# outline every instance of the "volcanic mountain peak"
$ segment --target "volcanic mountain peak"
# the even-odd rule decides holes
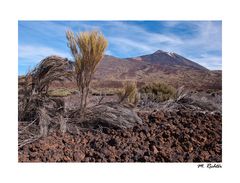
[[[175,53],[171,52],[167,52],[168,55],[172,57],[176,56],[175,55]]]
[[[153,53],[154,54],[166,53],[166,52],[162,50],[158,50]]]
[[[168,52],[161,50],[158,50],[152,54],[166,54],[172,57],[173,57],[177,54],[173,52]]]
[[[136,57],[128,58],[119,58],[109,55],[105,55],[102,61],[99,65],[97,74],[95,76],[102,75],[100,76],[106,75],[104,76],[113,75],[121,78],[124,74],[124,77],[130,75],[131,77],[137,75],[139,76],[141,72],[151,73],[166,72],[172,73],[177,72],[186,72],[186,70],[193,72],[208,72],[208,69],[182,56],[173,52],[166,52],[161,50],[157,50],[157,51],[151,54]]]
[[[170,67],[178,66],[179,67],[186,67],[190,69],[195,69],[205,71],[209,70],[208,69],[180,55],[173,52],[167,52],[160,50],[158,50],[152,54],[144,55],[136,58],[138,58],[137,60],[145,61],[146,62],[153,64],[159,64],[163,66],[164,65]],[[133,58],[129,60],[135,60],[137,59]]]

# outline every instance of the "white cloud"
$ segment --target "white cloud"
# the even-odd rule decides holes
[[[200,56],[202,57],[188,58],[193,61],[194,61],[207,68],[211,70],[222,70],[222,60],[221,56],[217,56],[205,55]]]
[[[146,52],[153,51],[155,48],[153,46],[146,44],[142,44],[142,42],[137,41],[125,38],[119,37],[110,37],[108,38],[112,45],[117,46],[119,50],[126,52],[130,52],[135,49],[136,51],[136,49],[140,51],[148,51]]]
[[[127,56],[139,56],[137,55],[133,55],[131,54],[135,52],[133,51],[137,51],[141,54],[149,54],[154,52],[159,49],[163,49],[167,51],[172,51],[170,47],[171,46],[175,46],[183,44],[183,43],[182,39],[174,35],[169,35],[157,33],[154,33],[146,30],[139,26],[123,22],[108,22],[103,25],[109,27],[109,28],[107,32],[108,34],[106,36],[109,41],[110,48],[112,52],[117,52]],[[177,48],[173,50],[177,51]]]
[[[210,21],[169,21],[163,22],[163,25],[171,29],[173,29],[180,24],[182,24],[189,27],[190,30],[194,30],[195,34],[194,35],[185,37],[178,34],[170,34],[169,30],[162,33],[157,33],[149,31],[140,26],[131,24],[127,22],[121,21],[110,21],[108,22],[102,22],[96,26],[89,25],[87,22],[83,22],[79,23],[79,27],[88,28],[92,28],[94,27],[100,30],[105,30],[107,35],[106,36],[109,40],[110,44],[117,45],[122,45],[118,48],[124,53],[124,52],[129,53],[129,49],[131,50],[135,49],[139,50],[146,49],[145,52],[150,51],[149,53],[161,49],[168,51],[172,51],[187,55],[186,53],[190,51],[200,54],[212,51],[221,51],[221,24],[216,24],[216,22]],[[116,43],[116,41],[120,41],[121,43]],[[158,22],[156,20],[156,27]]]
[[[107,50],[105,54],[108,55],[113,55],[113,52],[109,50]]]
[[[221,32],[221,27],[218,26],[220,25],[217,25],[210,21],[206,21],[208,22],[196,23],[195,24],[197,28],[198,35],[186,41],[186,46],[190,47],[199,48],[204,51],[221,51],[222,48],[221,43],[222,45]]]
[[[23,65],[36,64],[43,59],[48,56],[52,55],[56,55],[64,57],[70,57],[70,54],[68,53],[63,52],[59,50],[49,47],[38,45],[19,45],[18,51],[19,65]]]
[[[133,25],[128,24],[124,22],[110,22],[111,25],[117,30],[124,33],[125,34],[120,36],[124,36],[134,39],[146,40],[144,41],[146,42],[141,44],[150,43],[150,44],[157,43],[171,43],[178,44],[183,43],[181,39],[178,37],[174,35],[169,35],[157,33],[152,33],[154,32],[147,31],[139,26]]]

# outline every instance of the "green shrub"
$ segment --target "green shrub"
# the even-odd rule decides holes
[[[153,101],[158,102],[162,102],[170,99],[174,99],[176,97],[176,93],[177,93],[175,88],[169,85],[162,83],[152,83],[144,86],[140,89],[141,97],[142,98],[146,98]]]

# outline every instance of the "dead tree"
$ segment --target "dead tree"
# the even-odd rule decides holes
[[[42,60],[39,65],[35,67],[31,74],[32,78],[32,87],[33,93],[42,94],[47,94],[50,84],[55,81],[59,81],[62,82],[67,79],[71,79],[72,77],[72,70],[70,69],[70,65],[68,61],[65,59],[61,57],[57,56],[49,56]]]
[[[67,60],[61,57],[57,56],[49,56],[41,61],[35,68],[35,69],[27,74],[22,80],[20,84],[19,94],[22,96],[19,96],[19,120],[24,120],[29,121],[33,120],[38,119],[40,128],[39,130],[40,136],[47,136],[48,131],[48,127],[50,123],[51,117],[50,115],[56,115],[57,113],[61,114],[63,113],[58,111],[62,108],[64,108],[64,102],[60,99],[52,98],[48,96],[48,89],[52,82],[58,81],[62,82],[68,79],[71,80],[73,75],[72,76],[72,71],[70,67],[71,66]],[[65,120],[60,118],[60,127],[63,133],[65,131],[64,126]],[[64,111],[64,109],[61,109],[61,111]]]

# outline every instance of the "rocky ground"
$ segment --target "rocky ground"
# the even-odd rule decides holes
[[[45,138],[38,139],[38,140],[26,145],[19,149],[18,156],[19,162],[222,162],[222,116],[220,112],[200,112],[197,110],[186,110],[182,109],[174,111],[165,111],[139,112],[138,114],[143,121],[143,125],[139,125],[127,130],[117,130],[106,128],[91,130],[82,129],[78,135],[69,133],[62,134],[57,131],[53,131]]]

